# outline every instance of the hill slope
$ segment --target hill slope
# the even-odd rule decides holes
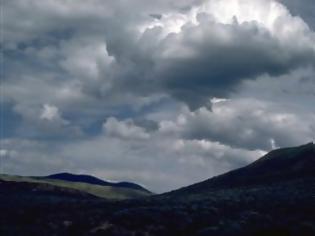
[[[55,174],[43,177],[41,178],[47,179],[51,179],[68,181],[73,182],[78,182],[91,184],[104,186],[117,187],[134,189],[139,190],[150,193],[151,192],[137,184],[129,182],[119,182],[115,183],[102,180],[93,176],[87,175],[80,175],[68,173],[57,173],[59,174]]]
[[[119,185],[118,186],[114,185],[106,185],[94,184],[86,182],[78,181],[69,181],[61,179],[57,179],[44,177],[34,177],[22,176],[4,175],[0,175],[0,180],[5,181],[30,183],[37,184],[37,188],[40,189],[44,186],[48,185],[52,185],[57,187],[68,188],[76,190],[90,194],[99,197],[107,199],[114,199],[118,200],[125,199],[142,197],[152,195],[149,191],[143,188],[134,188],[126,187]],[[92,179],[98,179],[94,177],[88,176]],[[139,185],[133,184],[137,187]],[[79,180],[79,178],[76,179]]]
[[[270,152],[256,161],[246,166],[209,179],[205,181],[182,188],[171,192],[170,194],[199,193],[201,193],[215,189],[247,186],[256,185],[265,185],[272,184],[283,181],[288,181],[292,179],[311,177],[315,175],[315,145],[312,143],[311,143],[297,147],[278,149]]]

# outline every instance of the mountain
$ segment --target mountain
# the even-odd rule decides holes
[[[119,182],[115,183],[102,180],[93,176],[87,175],[80,175],[68,173],[60,173],[51,175],[42,178],[47,179],[51,179],[68,181],[73,182],[78,182],[91,184],[105,186],[117,187],[134,189],[144,191],[149,193],[151,192],[137,184],[129,182]]]
[[[315,170],[315,146],[312,142],[308,144],[296,147],[278,149],[270,152],[256,161],[246,166],[212,178],[202,182],[174,191],[169,194],[175,194],[192,193],[196,192],[200,193],[214,189],[237,187],[256,185],[271,184],[281,181],[287,181],[294,179],[310,177],[314,176]]]
[[[84,185],[115,190],[121,187],[103,186],[95,183],[104,183],[92,177],[67,175],[62,174],[56,176],[63,179],[39,179],[13,181],[13,177],[8,181],[0,180],[0,235],[74,235],[139,236],[278,236],[315,236],[315,145],[311,143],[298,147],[284,148],[272,151],[256,161],[246,166],[189,186],[163,194],[131,199],[123,198],[114,201],[96,197],[78,189],[64,188],[61,184],[74,185]],[[136,189],[128,189],[128,191],[141,191]]]
[[[84,175],[76,175],[68,173],[61,173],[44,177],[32,176],[22,176],[4,175],[0,175],[0,180],[10,182],[12,186],[14,184],[11,182],[19,182],[36,184],[38,189],[46,188],[45,185],[54,185],[57,192],[57,187],[72,189],[102,198],[107,199],[113,199],[117,200],[122,199],[137,198],[151,195],[151,192],[147,190],[139,185],[133,183],[123,182],[115,184],[104,181],[92,176]]]

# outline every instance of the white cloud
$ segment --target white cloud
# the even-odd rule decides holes
[[[289,34],[301,32],[308,30],[307,25],[298,17],[292,17],[286,7],[277,1],[267,0],[235,0],[231,1],[227,0],[208,0],[199,5],[192,7],[190,11],[183,13],[175,12],[164,14],[161,19],[152,18],[150,23],[148,22],[140,27],[140,31],[144,32],[146,28],[151,29],[155,27],[161,27],[163,30],[164,37],[171,33],[179,33],[184,30],[183,26],[187,24],[192,24],[196,26],[205,19],[217,22],[223,24],[233,24],[237,22],[240,24],[254,22],[267,29],[276,37],[287,37]],[[291,25],[283,25],[284,21],[290,21]]]
[[[4,157],[8,155],[9,151],[6,149],[0,149],[0,157]]]
[[[141,127],[136,126],[132,121],[133,120],[119,121],[113,117],[109,117],[106,121],[103,126],[106,135],[113,137],[123,138],[130,139],[147,139],[151,136]]]
[[[160,131],[163,132],[180,134],[188,139],[192,139],[216,141],[217,140],[224,144],[236,147],[251,149],[258,149],[269,150],[277,146],[284,147],[298,144],[302,144],[314,139],[313,126],[315,119],[314,113],[308,112],[301,114],[297,114],[290,112],[283,108],[281,104],[260,101],[252,98],[246,99],[235,99],[223,101],[213,104],[211,111],[204,107],[194,111],[187,111],[179,115],[178,119],[174,121],[160,121]],[[271,139],[275,141],[272,145],[270,142]]]
[[[41,119],[50,121],[57,120],[61,120],[61,115],[60,117],[59,109],[55,106],[47,104],[44,104],[42,111],[40,115],[40,117]]]
[[[91,79],[103,79],[104,83],[109,79],[108,73],[110,69],[109,67],[111,63],[115,61],[114,57],[109,56],[108,53],[106,44],[103,39],[93,37],[87,38],[89,37],[83,38],[78,39],[76,38],[62,43],[61,46],[60,52],[63,58],[60,62],[61,67],[65,69],[69,74],[77,78],[82,79],[80,78],[89,80],[87,83],[91,82]]]

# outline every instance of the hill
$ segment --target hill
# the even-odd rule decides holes
[[[117,183],[105,181],[90,175],[80,175],[68,173],[59,173],[57,174],[49,175],[41,178],[46,179],[51,179],[68,181],[73,182],[78,182],[91,184],[104,186],[117,187],[133,189],[140,190],[149,193],[151,192],[137,184],[129,182],[117,182]]]
[[[296,147],[278,149],[270,152],[256,161],[246,166],[212,178],[202,182],[174,191],[165,195],[182,194],[202,193],[205,191],[211,191],[215,189],[225,188],[240,187],[255,185],[267,185],[290,180],[310,177],[314,176],[315,170],[315,146],[312,142],[308,144]]]
[[[39,189],[47,185],[52,185],[57,187],[74,189],[83,192],[102,198],[119,200],[122,199],[135,198],[147,196],[152,195],[149,191],[138,185],[130,183],[130,185],[116,184],[106,184],[107,182],[103,181],[92,176],[84,176],[69,174],[58,174],[55,175],[44,177],[15,176],[11,175],[0,175],[0,180],[14,182],[20,182],[37,184],[37,188]]]

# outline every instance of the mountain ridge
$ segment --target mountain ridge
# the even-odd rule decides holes
[[[130,182],[125,181],[117,182],[111,182],[103,180],[91,175],[81,174],[76,174],[65,172],[60,172],[62,173],[58,173],[46,176],[39,178],[50,179],[56,179],[73,182],[79,182],[97,185],[115,187],[119,187],[135,189],[148,192],[148,193],[152,193],[150,191],[143,187],[138,184]]]
[[[22,185],[20,183],[28,184],[37,185],[36,189],[46,189],[46,185],[54,187],[53,189],[61,188],[65,189],[66,188],[83,192],[93,195],[97,197],[105,199],[120,200],[125,199],[142,197],[151,195],[152,193],[147,190],[143,188],[134,188],[134,186],[129,184],[129,185],[104,185],[90,183],[86,182],[72,181],[67,180],[64,178],[58,178],[56,177],[64,177],[63,175],[51,176],[56,178],[49,178],[36,176],[20,176],[0,174],[0,181],[10,182],[12,185],[17,184]],[[88,176],[93,180],[98,179],[92,176]],[[83,180],[78,178],[77,180]],[[70,176],[75,176],[71,174]]]
[[[313,176],[315,172],[315,144],[312,142],[295,147],[283,148],[273,150],[255,161],[245,166],[225,173],[188,186],[168,192],[171,194],[175,194],[181,192],[190,192],[188,191],[196,192],[200,191],[202,192],[211,189],[236,187],[250,185],[265,184],[274,183],[278,181],[288,180],[298,178]],[[169,193],[165,193],[161,195],[166,195]]]

